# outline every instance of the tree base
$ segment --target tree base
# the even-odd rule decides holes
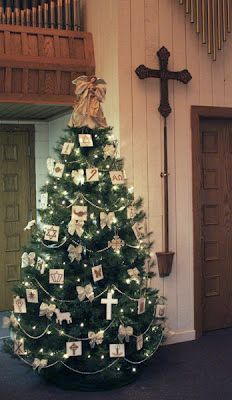
[[[89,392],[103,391],[108,390],[112,390],[130,384],[136,380],[139,375],[140,375],[141,371],[132,372],[128,372],[124,370],[119,373],[117,373],[114,371],[102,374],[102,373],[94,375],[80,375],[74,372],[62,369],[52,373],[51,371],[45,370],[41,371],[41,374],[46,381],[55,385],[60,388],[64,390],[73,390]]]

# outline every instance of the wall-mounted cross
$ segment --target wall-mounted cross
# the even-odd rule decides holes
[[[186,68],[185,70],[175,72],[168,70],[168,60],[170,56],[170,52],[165,47],[161,47],[157,53],[159,59],[160,69],[151,69],[143,65],[136,68],[135,72],[140,79],[153,78],[160,78],[160,104],[158,109],[164,120],[164,161],[163,172],[161,172],[161,176],[164,180],[164,251],[156,253],[157,257],[160,276],[166,276],[170,274],[174,252],[169,251],[169,220],[168,197],[168,169],[167,146],[167,122],[166,120],[172,110],[169,103],[168,92],[168,82],[170,79],[179,81],[186,84],[193,78]]]

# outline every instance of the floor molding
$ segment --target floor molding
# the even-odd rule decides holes
[[[171,333],[169,337],[167,339],[165,343],[167,345],[169,345],[182,342],[195,340],[196,336],[196,334],[195,330],[187,330],[185,331],[171,331]]]

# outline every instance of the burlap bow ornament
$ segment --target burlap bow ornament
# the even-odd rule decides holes
[[[3,317],[3,328],[7,328],[12,327],[17,328],[19,325],[19,323],[17,319],[13,313],[11,313],[10,317]]]
[[[31,253],[24,252],[22,255],[21,259],[22,259],[21,267],[24,268],[28,266],[34,266],[35,264],[35,259],[36,255],[35,252],[29,252]]]
[[[105,160],[108,157],[114,158],[115,156],[116,150],[115,146],[111,144],[107,144],[103,149],[104,155]]]
[[[131,326],[127,326],[121,325],[119,327],[118,334],[118,338],[121,343],[122,343],[125,338],[126,343],[127,341],[128,343],[130,339],[131,338],[129,337],[133,335],[133,328]]]
[[[89,332],[88,333],[88,337],[90,340],[90,344],[91,348],[94,348],[96,344],[97,345],[101,344],[103,341],[104,335],[104,331],[100,331],[96,333],[92,331],[91,331]]]
[[[108,214],[104,212],[100,212],[100,223],[101,229],[105,229],[103,228],[107,226],[110,230],[112,225],[112,224],[115,220],[115,213],[113,212],[109,212]]]
[[[68,250],[67,248],[69,254],[68,256],[71,262],[73,262],[75,260],[80,261],[81,259],[81,254],[83,250],[83,247],[81,245],[75,246],[71,244],[70,246],[69,244]]]
[[[32,365],[33,369],[34,370],[38,369],[39,372],[41,369],[46,367],[48,363],[48,360],[46,359],[41,359],[35,358]]]
[[[70,235],[74,235],[76,233],[80,238],[84,232],[83,225],[84,227],[84,221],[77,221],[73,219],[72,218],[68,225],[68,231]]]
[[[77,286],[76,288],[78,295],[79,300],[82,301],[86,298],[91,302],[94,300],[94,293],[93,288],[91,284],[89,284],[83,287],[81,286]]]
[[[56,308],[56,305],[54,304],[50,304],[50,305],[46,303],[41,303],[40,307],[39,316],[46,316],[50,320],[53,315]]]
[[[31,222],[30,220],[24,228],[24,232],[26,230],[31,230],[32,227],[36,224],[36,220],[31,220]]]
[[[53,175],[55,165],[56,161],[52,158],[47,158],[47,165],[48,173],[51,175]]]
[[[82,184],[80,185],[84,184],[85,180],[84,171],[83,169],[78,169],[80,170],[72,170],[71,175],[75,184],[77,185]]]
[[[127,271],[131,279],[132,280],[137,282],[138,284],[140,281],[140,276],[139,278],[140,271],[135,267],[136,268],[128,269]]]

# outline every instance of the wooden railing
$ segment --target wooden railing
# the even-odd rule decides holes
[[[0,24],[18,25],[45,28],[59,29],[72,30],[76,31],[80,30],[80,0],[0,0]]]

